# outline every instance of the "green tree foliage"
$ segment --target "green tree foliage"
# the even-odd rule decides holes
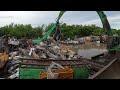
[[[43,26],[39,27],[41,26],[34,28],[29,24],[28,25],[18,24],[12,24],[14,23],[11,24],[0,28],[0,36],[7,35],[14,36],[19,38],[24,37],[31,38],[38,37],[42,37],[42,32],[44,27]]]
[[[80,25],[66,25],[65,23],[61,25],[61,28],[63,35],[67,37],[68,39],[68,37],[71,38],[76,37],[74,36],[80,37],[92,35],[97,36],[101,34],[99,33],[104,33],[104,30],[101,28],[94,25],[87,25],[89,26],[85,25],[84,26]]]
[[[44,24],[40,26],[33,28],[30,24],[26,25],[20,24],[15,24],[11,23],[10,25],[6,25],[6,26],[0,28],[0,36],[6,35],[15,36],[19,38],[23,37],[32,38],[36,38],[40,37],[40,38],[42,37],[42,33],[43,31],[47,32],[55,23],[51,23],[45,27],[45,25]],[[64,37],[67,38],[81,37],[86,36],[92,35],[95,36],[99,36],[100,34],[104,34],[104,29],[95,25],[83,25],[85,26],[81,25],[68,25],[65,23],[61,23],[60,26],[61,31]],[[120,37],[120,30],[114,29],[112,29],[112,33],[115,34],[119,35]],[[54,36],[55,31],[54,29],[54,32],[52,32],[51,36]]]

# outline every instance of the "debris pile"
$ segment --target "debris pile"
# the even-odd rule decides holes
[[[23,44],[23,42],[18,40],[14,38],[12,38],[8,40],[8,47],[7,47],[9,51],[9,54],[4,52],[1,52],[0,55],[0,68],[4,68],[3,69],[4,72],[5,70],[8,75],[7,79],[8,78],[11,79],[20,77],[18,76],[19,72],[19,68],[20,62],[21,64],[20,58],[37,59],[44,59],[61,60],[66,60],[77,59],[78,57],[77,58],[77,53],[73,51],[68,48],[62,48],[64,47],[59,45],[61,44],[59,42],[51,41],[50,40],[38,43],[37,44],[33,42],[30,42],[33,40],[27,40],[25,43],[25,40]],[[3,46],[2,48],[4,48]],[[24,47],[25,46],[27,47]]]
[[[59,45],[60,44],[51,43],[51,45],[46,45],[46,44],[42,42],[39,44],[35,44],[29,47],[28,49],[18,48],[18,52],[17,50],[16,52],[26,57],[31,58],[39,58],[40,60],[40,58],[55,59],[63,59],[61,60],[70,59],[76,59],[77,58],[76,55],[78,53],[71,50],[68,48],[64,48]]]
[[[8,46],[9,54],[4,52],[0,53],[0,68],[4,68],[3,69],[7,74],[7,76],[5,78],[10,79],[19,79],[20,77],[21,68],[25,68],[25,67],[29,66],[31,69],[36,68],[42,69],[48,72],[39,73],[40,79],[73,79],[75,75],[74,76],[74,71],[78,72],[77,71],[77,69],[74,68],[80,68],[83,66],[89,67],[89,69],[93,69],[92,74],[104,67],[100,64],[94,63],[91,61],[83,58],[79,56],[78,52],[76,52],[68,47],[69,46],[64,45],[64,41],[60,41],[56,42],[55,41],[51,39],[46,39],[48,40],[38,43],[36,43],[31,40],[17,40],[13,38],[9,40]],[[81,38],[77,41],[72,41],[72,43],[76,44],[81,43],[85,43],[84,38]],[[87,70],[85,75],[85,77],[88,77],[89,76]],[[24,62],[20,59],[23,58],[26,60]],[[91,39],[89,38],[85,38],[89,41],[91,41]],[[57,65],[59,68],[54,67],[54,70],[53,67],[55,65]],[[84,73],[82,77],[81,75],[81,78],[84,77]],[[82,70],[85,71],[82,69],[78,69],[78,70]],[[78,78],[79,76],[79,75],[75,77]],[[75,74],[77,75],[79,73]],[[1,78],[3,78],[4,77],[0,77]],[[4,61],[4,65],[3,63]],[[83,72],[81,71],[81,73]],[[21,66],[22,64],[22,67]],[[35,66],[36,65],[38,66]],[[37,76],[38,78],[38,75]]]

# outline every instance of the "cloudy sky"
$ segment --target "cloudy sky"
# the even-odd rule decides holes
[[[44,24],[48,25],[49,23],[54,22],[55,22],[56,19],[59,13],[59,11],[0,11],[0,27],[3,26],[10,24],[12,22],[16,24],[30,24],[34,27]],[[94,24],[98,26],[102,27],[102,24],[96,12],[97,11],[67,11],[63,16],[60,21],[61,22],[63,22],[69,24],[69,25],[74,24],[80,24],[85,25]],[[120,11],[105,11],[105,13],[107,16],[110,24],[112,28],[120,29]]]

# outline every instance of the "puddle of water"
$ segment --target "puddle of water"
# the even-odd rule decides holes
[[[107,52],[107,50],[101,49],[96,49],[92,48],[94,49],[82,50],[80,50],[78,51],[79,55],[85,58],[92,59],[90,58],[96,55],[102,54],[103,52]]]
[[[71,46],[73,45],[69,46],[79,53],[79,55],[85,58],[91,59],[91,57],[102,53],[105,52],[107,52],[107,48],[106,50],[107,46],[106,44],[98,44],[91,42],[83,44],[79,45],[77,45]]]

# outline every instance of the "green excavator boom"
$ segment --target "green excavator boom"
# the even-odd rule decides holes
[[[112,36],[113,35],[112,32],[110,25],[106,16],[103,11],[97,11],[98,14],[100,18],[103,25],[103,30],[104,28],[105,34],[107,34],[108,36]]]
[[[106,16],[103,11],[96,11],[98,14],[100,18],[103,25],[103,30],[104,28],[105,34],[107,34],[108,36],[112,36],[112,33],[110,25]],[[57,24],[53,25],[53,27],[49,30],[48,31],[39,42],[40,42],[46,39],[54,30],[54,29],[60,25],[59,21],[63,15],[66,11],[60,11],[59,16],[58,14],[57,21],[56,19]],[[56,35],[55,34],[55,36],[56,36]]]
[[[108,21],[107,17],[103,11],[96,11],[98,14],[100,18],[103,25],[104,30],[105,32],[108,36],[112,36],[112,33],[110,25]],[[63,15],[66,11],[60,11],[57,21],[59,21],[59,20]]]
[[[57,21],[58,23],[60,19],[66,11],[60,11],[59,16],[57,17]]]

